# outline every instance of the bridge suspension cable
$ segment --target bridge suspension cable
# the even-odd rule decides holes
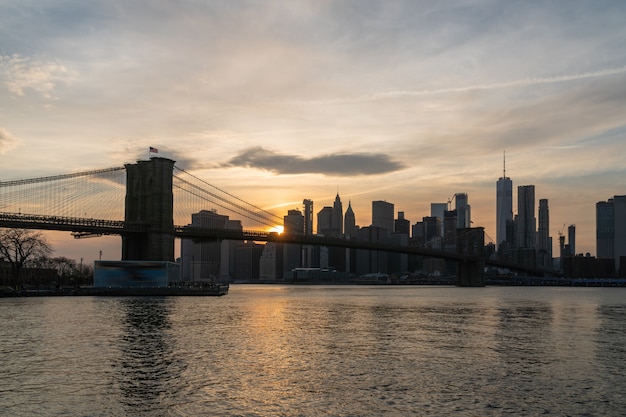
[[[94,218],[112,220],[122,220],[124,216],[124,195],[126,174],[124,166],[66,174],[0,182],[0,211],[4,212],[67,217]]]
[[[192,213],[207,209],[206,204],[207,202],[214,206],[213,208],[219,207],[230,213],[238,215],[264,226],[271,227],[282,224],[283,219],[276,215],[244,200],[199,178],[180,168],[175,166],[174,169],[179,171],[180,175],[174,175],[174,187],[181,191],[180,195],[174,200],[180,204],[175,204],[175,217],[178,218],[182,216],[189,222]],[[183,175],[188,176],[188,179],[183,178]]]

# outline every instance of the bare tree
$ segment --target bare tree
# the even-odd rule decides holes
[[[7,228],[5,229],[0,229],[0,257],[11,265],[13,276],[13,283],[16,288],[19,288],[21,281],[21,272],[27,262],[42,257],[46,257],[52,253],[51,246],[41,232],[25,229],[17,229]]]

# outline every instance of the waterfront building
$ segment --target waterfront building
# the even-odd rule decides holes
[[[612,200],[601,202],[596,203],[596,254],[598,258],[614,258],[614,209]]]
[[[219,241],[209,241],[195,242],[190,239],[181,239],[181,279],[185,281],[195,281],[228,280],[234,270],[235,264],[235,251],[238,241],[225,240]],[[192,214],[191,226],[202,228],[213,229],[244,230],[240,220],[230,220],[229,216],[217,214],[216,210],[201,210],[200,212]]]
[[[612,258],[615,263],[615,267],[619,272],[620,276],[624,274],[624,271],[620,270],[620,257],[626,257],[626,195],[614,197],[605,202],[598,202],[596,205],[596,246],[598,258]]]
[[[267,242],[263,250],[259,263],[259,276],[261,280],[267,280],[274,281],[283,279],[283,257],[282,244],[271,242]]]
[[[283,244],[283,276],[287,276],[292,269],[302,267],[302,263],[303,249],[301,244]],[[292,210],[288,210],[288,214],[284,218],[284,232],[288,234],[304,234],[305,226],[305,217],[297,208]]]
[[[260,261],[265,245],[249,241],[239,242],[235,247],[235,257],[236,261],[234,265],[234,270],[230,277],[235,280],[243,280],[247,281],[252,280],[258,280],[260,275],[259,266],[260,268]]]
[[[370,273],[388,273],[388,253],[384,251],[371,250],[367,249],[356,249],[356,274],[360,276]],[[389,235],[387,228],[376,226],[371,226],[359,228],[357,237],[358,241],[376,243],[388,243]]]
[[[518,213],[516,219],[517,225],[516,229],[517,235],[517,248],[529,248],[536,249],[536,228],[535,205],[535,185],[524,185],[522,186],[518,186]]]
[[[380,227],[386,230],[388,235],[394,232],[394,204],[383,201],[372,201],[372,226]]]

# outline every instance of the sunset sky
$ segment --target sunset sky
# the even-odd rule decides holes
[[[495,240],[496,181],[502,174],[503,151],[514,188],[514,212],[517,206],[517,186],[535,184],[536,199],[549,198],[551,234],[558,257],[558,234],[564,224],[577,226],[577,252],[595,253],[595,203],[626,192],[626,1],[508,1],[482,0],[453,1],[359,1],[117,0],[0,0],[0,181],[119,166],[148,156],[148,146],[159,148],[159,155],[176,160],[176,165],[209,182],[282,217],[288,209],[300,208],[305,197],[314,201],[315,212],[332,203],[338,191],[346,209],[350,200],[360,226],[370,225],[372,200],[389,200],[413,223],[430,214],[430,202],[445,202],[456,193],[468,192],[474,226],[483,226],[488,236]],[[103,259],[120,259],[120,237],[74,241],[67,232],[50,235],[57,254],[91,262],[103,250]]]

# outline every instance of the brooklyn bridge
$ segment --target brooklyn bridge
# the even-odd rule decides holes
[[[285,243],[329,247],[338,247],[415,255],[457,262],[457,272],[459,285],[476,286],[484,285],[483,270],[486,265],[510,269],[535,276],[542,276],[549,271],[483,257],[484,235],[482,228],[462,230],[457,234],[456,251],[445,251],[435,248],[351,240],[298,233],[277,233],[268,231],[283,223],[282,218],[207,182],[176,166],[175,161],[165,158],[154,157],[119,167],[20,180],[0,182],[0,227],[64,231],[70,232],[75,238],[103,235],[120,235],[122,242],[122,260],[175,261],[175,239],[210,240],[234,240]],[[203,210],[215,210],[237,216],[246,220],[253,228],[238,230],[199,227],[188,224],[192,214]]]

